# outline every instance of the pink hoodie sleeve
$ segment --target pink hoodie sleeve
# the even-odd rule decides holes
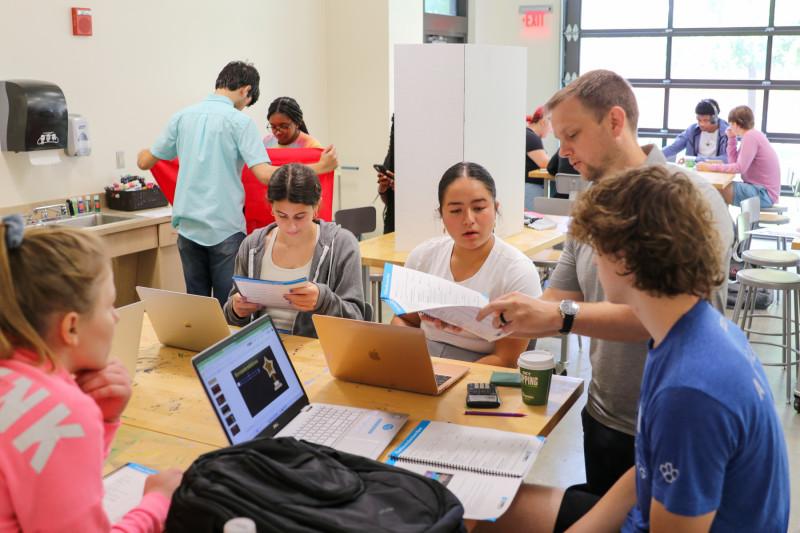
[[[748,139],[746,135],[742,138],[741,145],[741,149],[738,149],[736,142],[730,138],[727,146],[728,164],[717,164],[711,165],[710,170],[718,172],[738,173],[742,174],[747,173],[755,157],[758,148],[756,142],[749,142],[753,139]]]
[[[170,504],[170,499],[162,493],[152,492],[143,496],[139,506],[129,511],[121,520],[110,529],[115,533],[129,533],[152,532],[157,533],[163,530],[164,524]]]

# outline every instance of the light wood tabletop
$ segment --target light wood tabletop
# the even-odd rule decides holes
[[[737,174],[733,173],[729,173],[705,171],[697,171],[697,173],[703,177],[713,185],[716,189],[721,190],[726,187],[736,178]]]
[[[108,457],[104,465],[103,471],[104,475],[130,462],[135,462],[157,470],[161,470],[173,467],[185,470],[198,456],[214,450],[218,447],[144,429],[126,424],[122,424],[116,434]]]
[[[389,233],[359,242],[363,266],[376,267],[382,268],[385,263],[404,265],[410,252],[398,250],[396,246],[395,233]],[[566,237],[564,226],[560,224],[556,228],[545,230],[536,230],[529,228],[525,228],[519,233],[503,238],[504,241],[518,249],[526,255],[530,256],[538,252],[552,247],[564,241]]]
[[[468,374],[449,390],[440,396],[431,396],[339,381],[330,375],[318,340],[294,336],[283,336],[283,341],[301,381],[311,401],[407,413],[410,419],[387,450],[391,450],[423,419],[438,420],[537,435],[548,435],[583,392],[583,379],[554,375],[547,406],[528,406],[522,403],[520,389],[499,387],[503,411],[526,413],[525,417],[513,418],[464,415],[467,382],[488,382],[492,371],[509,369],[473,363],[454,362],[470,367]],[[125,460],[135,460],[135,453],[148,444],[125,443],[124,437],[143,429],[144,439],[156,446],[163,441],[163,449],[146,456],[154,462],[169,458],[169,449],[186,443],[186,450],[176,456],[176,461],[184,463],[189,456],[227,445],[227,441],[191,364],[194,353],[161,345],[155,336],[149,321],[145,314],[140,352],[131,400],[123,415],[122,445],[115,443],[116,453],[111,456],[115,464]]]
[[[540,179],[549,180],[555,179],[555,176],[548,173],[546,169],[540,169],[536,169],[528,172],[528,178],[536,178]]]

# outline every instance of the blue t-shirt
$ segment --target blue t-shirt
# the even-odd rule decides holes
[[[787,530],[790,505],[788,463],[783,433],[777,418],[772,395],[762,367],[741,330],[704,301],[700,301],[675,324],[661,344],[649,352],[642,381],[636,437],[637,503],[628,516],[622,531],[648,531],[651,497],[672,513],[687,516],[699,516],[717,510],[710,531],[783,532]]]
[[[170,160],[179,156],[180,165],[174,200],[172,223],[183,237],[205,246],[216,245],[237,232],[245,233],[244,202],[244,188],[240,177],[244,163],[251,167],[257,164],[270,162],[256,125],[252,119],[234,107],[232,101],[224,96],[212,94],[202,102],[182,110],[174,115],[164,131],[151,148],[152,153],[156,158]]]

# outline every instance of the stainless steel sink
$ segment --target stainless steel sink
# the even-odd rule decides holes
[[[84,228],[93,227],[126,221],[133,219],[135,217],[129,216],[112,215],[101,213],[79,215],[75,217],[53,220],[43,223],[50,225],[64,226]]]

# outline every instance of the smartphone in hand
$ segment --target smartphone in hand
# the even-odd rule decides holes
[[[384,165],[380,164],[373,164],[373,167],[378,173],[386,175],[388,171]]]

